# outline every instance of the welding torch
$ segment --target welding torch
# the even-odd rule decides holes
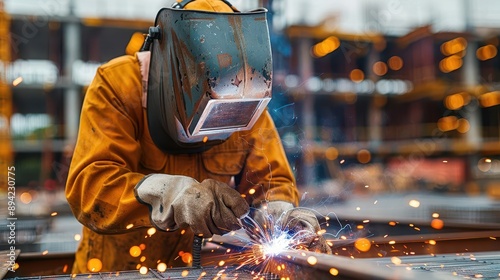
[[[200,235],[195,235],[193,241],[193,249],[192,253],[193,259],[192,266],[198,268],[202,267],[201,266],[201,254],[203,242],[203,237]],[[250,226],[249,225],[250,221],[254,221],[251,219],[246,219],[249,218],[248,214],[243,217],[239,219],[238,220],[241,227],[244,228],[248,235],[255,240],[255,236],[251,230],[249,230]]]
[[[192,266],[198,268],[202,267],[201,266],[201,254],[203,238],[204,237],[197,235],[194,236],[193,245],[193,249],[192,253],[193,257],[193,261]]]

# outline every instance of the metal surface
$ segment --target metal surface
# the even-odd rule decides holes
[[[336,277],[340,279],[412,279],[439,279],[441,280],[452,279],[452,275],[448,275],[437,271],[431,274],[418,270],[407,269],[403,266],[396,266],[390,267],[383,265],[379,265],[375,262],[365,259],[354,259],[332,255],[328,255],[311,252],[289,251],[280,255],[280,259],[276,261],[279,265],[284,263],[287,270],[281,273],[283,277],[290,277],[290,279],[326,279]]]
[[[416,256],[411,256],[401,257],[396,260],[388,258],[373,260],[378,266],[385,266],[390,268],[401,267],[414,271],[420,271],[425,272],[422,279],[428,279],[426,275],[432,276],[436,272],[457,278],[465,278],[469,279],[473,278],[484,279],[500,279],[500,251],[485,253],[469,253],[455,254]]]
[[[141,279],[145,280],[152,279],[183,279],[187,280],[192,279],[240,279],[244,280],[249,279],[261,279],[276,280],[280,279],[279,277],[270,273],[264,273],[259,275],[243,269],[237,269],[237,266],[228,266],[226,267],[192,268],[173,268],[163,272],[153,269],[151,269],[144,273],[137,271],[104,272],[100,273],[84,274],[72,275],[68,274],[64,275],[46,276],[23,277],[15,278],[6,278],[12,280],[17,279],[21,279],[25,280],[30,279],[52,279],[56,280],[71,279],[110,279],[129,280]]]

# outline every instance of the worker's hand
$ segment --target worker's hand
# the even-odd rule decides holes
[[[135,186],[135,193],[138,200],[150,207],[152,223],[161,230],[172,230],[189,225],[196,235],[203,235],[203,237],[210,237],[214,234],[220,235],[241,228],[239,219],[248,214],[249,206],[237,191],[225,184],[212,179],[207,179],[200,183],[191,177],[162,174],[153,174],[145,177]]]
[[[287,231],[294,236],[294,240],[300,241],[297,248],[304,247],[311,251],[331,254],[331,249],[322,235],[320,225],[315,213],[313,211],[306,208],[295,207],[290,203],[282,201],[271,201],[254,213],[254,220],[262,226],[278,228],[282,231]]]

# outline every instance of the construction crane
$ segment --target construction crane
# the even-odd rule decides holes
[[[8,168],[12,166],[13,160],[13,149],[10,134],[10,120],[12,113],[12,94],[9,82],[7,78],[7,69],[11,59],[10,50],[10,18],[4,8],[4,1],[0,0],[0,171],[4,174],[8,174]],[[8,176],[0,176],[0,186],[8,186],[9,180],[16,179]]]

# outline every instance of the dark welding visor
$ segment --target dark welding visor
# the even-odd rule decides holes
[[[272,74],[272,58],[266,14],[268,10],[262,9],[244,13],[224,13],[166,8],[162,8],[157,15],[151,47],[151,58],[148,82],[147,105],[149,129],[153,140],[158,147],[168,152],[196,152],[227,139],[233,132],[250,129],[265,109],[271,98]]]

